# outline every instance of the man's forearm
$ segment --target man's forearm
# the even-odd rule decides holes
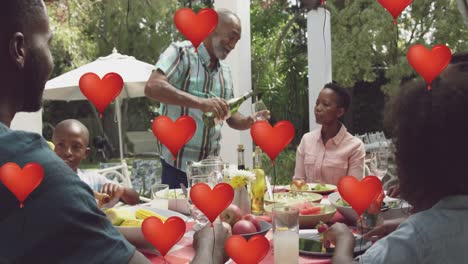
[[[149,80],[145,88],[145,95],[148,97],[163,103],[169,104],[198,109],[200,108],[200,101],[198,97],[182,91],[174,87],[169,83],[163,80],[156,80]]]
[[[232,128],[238,130],[246,130],[250,128],[250,124],[247,117],[238,112],[236,112],[228,119],[227,120],[228,125]]]

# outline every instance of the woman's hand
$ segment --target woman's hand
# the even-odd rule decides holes
[[[333,263],[353,263],[353,254],[354,250],[355,240],[354,236],[350,230],[345,224],[340,223],[336,223],[330,227],[324,234],[324,241],[329,242],[335,244],[335,249],[333,259]]]
[[[340,242],[340,240],[346,239],[350,239],[354,240],[354,236],[350,230],[345,224],[341,223],[335,223],[324,233],[324,237],[325,241],[328,241],[336,245]]]

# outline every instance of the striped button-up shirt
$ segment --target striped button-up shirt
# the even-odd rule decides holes
[[[172,43],[161,55],[154,68],[164,72],[170,82],[174,87],[183,91],[202,98],[219,97],[227,100],[233,98],[233,85],[229,66],[219,61],[212,71],[209,66],[211,59],[203,43],[198,48],[197,53],[190,41]],[[159,114],[168,116],[174,121],[181,116],[188,115],[194,119],[197,125],[196,131],[192,139],[180,149],[175,160],[169,150],[165,147],[161,146],[161,153],[164,159],[175,167],[185,171],[186,161],[199,161],[206,158],[211,155],[218,156],[220,151],[221,129],[222,124],[210,129],[204,125],[202,118],[203,112],[197,109],[180,106],[161,103]]]
[[[321,127],[304,135],[297,150],[296,156],[295,179],[303,179],[309,182],[322,181],[320,182],[337,185],[341,177],[348,175],[353,176],[359,179],[363,178],[364,174],[364,164],[365,152],[364,145],[361,140],[348,133],[346,128],[343,124],[336,136],[328,140],[324,146],[321,136]]]

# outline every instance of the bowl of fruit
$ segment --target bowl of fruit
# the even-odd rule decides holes
[[[221,220],[225,222],[231,226],[233,236],[234,235],[239,235],[243,236],[247,240],[256,235],[265,235],[272,228],[271,222],[271,218],[264,216],[257,216],[250,214],[243,214],[242,210],[237,206],[232,204],[222,212],[220,216]]]
[[[336,212],[336,208],[330,205],[321,204],[317,204],[312,202],[304,201],[284,203],[280,205],[282,206],[284,205],[294,207],[299,209],[299,222],[300,228],[314,228],[318,223],[322,222],[326,222],[330,221]],[[269,204],[265,208],[266,213],[271,215],[274,206],[277,206],[274,204]]]
[[[189,220],[185,215],[172,211],[149,207],[147,206],[138,205],[134,206],[108,209],[104,211],[107,217],[118,231],[131,243],[138,248],[145,249],[151,251],[155,251],[157,250],[145,239],[140,227],[145,219],[152,216],[156,217],[162,220],[163,222],[170,217],[176,216],[187,222]]]

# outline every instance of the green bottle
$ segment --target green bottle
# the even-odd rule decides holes
[[[229,105],[229,109],[228,118],[238,111],[243,102],[244,102],[255,94],[255,91],[251,91],[246,93],[240,97],[236,98],[233,98],[227,101]],[[221,123],[222,121],[212,112],[207,112],[203,114],[203,121],[205,125],[206,126],[211,128]]]

